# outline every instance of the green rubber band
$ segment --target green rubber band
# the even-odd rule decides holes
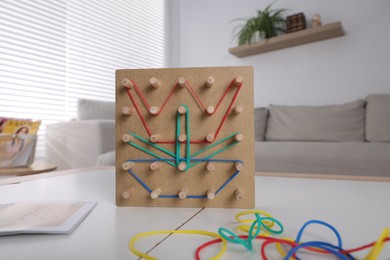
[[[133,136],[137,139],[175,158],[175,163],[171,162],[168,158],[163,158],[145,148],[131,142],[128,142],[129,144],[146,153],[163,161],[176,168],[180,162],[181,144],[179,141],[179,137],[181,133],[181,124],[180,115],[177,111],[176,140],[176,145],[175,154],[164,148],[151,142],[148,140],[141,137],[134,133],[128,132],[129,134]],[[212,144],[206,147],[191,155],[190,142],[191,137],[190,130],[190,116],[189,109],[186,105],[182,104],[180,105],[186,108],[185,119],[187,136],[186,143],[186,154],[185,158],[186,164],[186,168],[183,170],[186,171],[190,168],[196,166],[203,161],[199,161],[191,164],[191,158],[192,158],[220,144],[231,138],[237,134],[237,132],[224,138],[219,141]],[[209,159],[220,153],[221,153],[230,148],[239,142],[235,142],[227,146],[218,150],[203,159]]]
[[[177,156],[176,155],[168,150],[166,150],[166,149],[159,146],[153,143],[148,140],[141,137],[134,133],[129,132],[127,133],[133,136],[139,140],[150,145],[155,148],[173,157]],[[129,144],[131,143],[130,141]]]
[[[239,142],[234,142],[236,143],[233,143],[215,152],[204,158],[205,159],[207,160],[211,158],[220,153],[221,153],[226,150],[233,146],[237,145],[238,143]],[[199,164],[200,163],[202,163],[202,161],[197,161],[199,162],[196,162],[190,165],[190,167],[193,167]]]
[[[190,137],[191,139],[190,131],[189,110],[189,109],[186,105],[182,104],[180,105],[184,107],[185,107],[186,111],[185,115],[186,131],[187,135],[186,144],[186,158],[185,156],[186,162],[186,168],[183,170],[186,171],[190,168],[191,155],[190,154]],[[180,115],[178,111],[177,114],[177,118],[176,123],[177,121],[176,136],[176,164],[177,166],[180,162],[181,144],[179,141],[179,137],[181,133],[181,124]]]
[[[139,149],[144,152],[165,162],[169,164],[174,167],[176,167],[176,165],[168,160],[159,156],[140,146],[131,142],[129,142],[130,145],[138,149]]]
[[[217,142],[206,147],[191,155],[191,157],[194,157],[208,150],[225,141],[231,138],[237,134],[239,132],[237,132],[233,134],[225,138],[224,138]]]
[[[252,250],[252,246],[251,243],[248,243],[247,240],[244,240],[237,236],[236,234],[229,230],[225,228],[219,228],[218,231],[222,238],[229,242],[242,245],[249,250]]]
[[[181,131],[180,116],[179,112],[177,112],[176,125],[176,165],[179,165],[180,161],[180,150],[181,152],[179,138]]]
[[[182,105],[186,108],[186,130],[187,134],[186,145],[186,167],[185,171],[190,168],[191,155],[190,154],[190,146],[191,148],[190,141],[191,137],[190,130],[190,124],[189,117],[190,119],[189,109],[186,105]]]
[[[261,222],[262,226],[261,227],[265,229],[268,233],[275,234],[279,234],[283,233],[284,229],[283,225],[277,219],[268,217],[263,217],[261,218]],[[263,224],[263,220],[268,220],[272,222],[275,222],[280,228],[280,230],[274,230],[269,227],[265,224]]]

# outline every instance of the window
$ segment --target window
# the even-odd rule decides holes
[[[58,0],[54,1],[38,0],[1,0],[0,6],[0,116],[9,117],[43,119],[39,132],[36,159],[44,158],[44,145],[45,125],[52,123],[75,118],[77,98],[85,98],[110,101],[114,100],[115,82],[115,70],[121,68],[131,68],[166,67],[168,63],[168,38],[166,4],[164,0],[118,0],[112,1]]]

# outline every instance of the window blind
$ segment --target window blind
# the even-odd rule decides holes
[[[58,0],[54,1],[38,0],[0,0],[0,117],[30,118],[41,119],[42,123],[39,131],[36,158],[42,160],[44,156],[45,127],[48,124],[71,119],[76,117],[76,105],[79,98],[113,101],[115,89],[115,70],[122,68],[151,68],[166,67],[168,63],[168,20],[165,0],[117,0],[113,1],[97,0],[92,1],[80,0]]]

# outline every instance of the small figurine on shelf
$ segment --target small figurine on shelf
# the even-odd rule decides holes
[[[317,14],[313,16],[312,19],[312,27],[318,27],[322,25],[321,20],[321,16],[318,14]]]

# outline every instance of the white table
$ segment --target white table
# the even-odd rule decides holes
[[[230,209],[132,208],[119,208],[115,206],[114,195],[114,170],[91,170],[87,172],[53,177],[0,186],[0,204],[21,201],[97,201],[98,205],[73,233],[68,235],[20,235],[0,237],[0,259],[137,259],[128,249],[128,241],[135,235],[141,232],[164,229],[174,229],[182,225],[181,229],[201,229],[215,232],[222,226],[233,230],[236,225],[234,218],[235,214],[243,210]],[[320,219],[328,222],[336,227],[342,235],[345,248],[357,247],[376,240],[385,226],[390,226],[390,209],[388,201],[390,197],[390,182],[373,182],[265,177],[257,176],[256,181],[256,208],[269,212],[283,223],[285,228],[284,235],[294,238],[302,224],[309,219]],[[194,259],[193,252],[201,244],[210,238],[190,235],[176,235],[170,237],[151,251],[151,255],[164,259]],[[259,252],[260,242],[254,242],[254,252],[247,252],[238,246],[228,244],[228,253],[221,259],[260,259]],[[334,236],[327,230],[313,226],[306,231],[303,240],[314,239],[335,242]],[[137,249],[147,251],[155,246],[164,236],[141,239],[136,245]],[[390,245],[386,245],[379,259],[390,259]],[[213,247],[202,253],[204,259],[214,254],[217,247]],[[276,254],[271,250],[268,255],[272,259],[281,259],[271,257]],[[366,251],[354,256],[360,257],[366,255]],[[322,259],[312,257],[308,259]]]

